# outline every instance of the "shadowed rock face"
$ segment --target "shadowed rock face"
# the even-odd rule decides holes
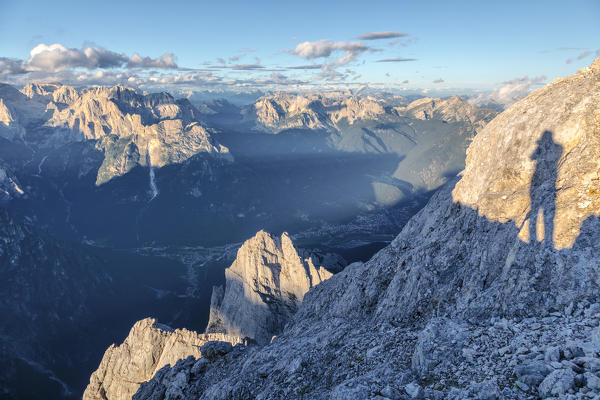
[[[9,168],[4,163],[0,158],[0,204],[8,201],[14,198],[18,198],[24,194],[24,192],[21,188],[18,180]]]
[[[184,329],[175,330],[165,325],[157,323],[153,318],[147,318],[136,323],[123,343],[119,346],[111,345],[106,351],[98,368],[91,376],[90,382],[83,395],[83,400],[129,400],[137,390],[140,384],[152,378],[157,371],[167,365],[174,365],[178,360],[190,357],[196,359],[202,356],[201,347],[209,341],[220,341],[235,344],[240,342],[238,338],[220,334],[200,334]]]
[[[223,332],[244,337],[249,337],[261,343],[268,342],[274,334],[278,334],[300,305],[306,292],[312,287],[331,277],[332,273],[322,266],[325,260],[322,256],[295,248],[289,236],[285,233],[278,238],[260,230],[253,238],[246,241],[240,249],[233,264],[225,270],[226,280],[225,290],[221,287],[214,287],[212,297],[210,318],[206,332]],[[336,270],[343,266],[343,260],[329,255],[329,268]]]
[[[597,199],[600,100],[600,59],[572,76],[555,81],[518,102],[484,128],[470,146],[462,180],[439,191],[422,211],[412,218],[392,243],[364,264],[353,264],[308,292],[293,319],[272,343],[237,356],[229,355],[199,375],[190,374],[180,390],[182,399],[279,398],[347,399],[352,398],[499,398],[516,399],[541,397],[598,396],[600,297],[600,204]],[[178,384],[177,378],[192,367],[182,362],[170,369],[162,371],[136,394],[135,399],[165,399],[164,393]],[[536,237],[524,239],[522,222],[527,219],[536,219]],[[540,238],[542,233],[553,232],[552,238]]]

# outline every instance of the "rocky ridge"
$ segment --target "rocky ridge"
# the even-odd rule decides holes
[[[164,368],[140,388],[134,399],[166,399],[165,392],[176,389],[180,399],[311,398],[319,399],[398,398],[596,398],[600,393],[599,379],[600,349],[598,337],[600,248],[595,239],[600,232],[598,215],[600,208],[592,197],[596,194],[594,172],[598,170],[595,154],[599,130],[600,58],[589,67],[538,90],[514,105],[482,130],[470,146],[465,171],[459,183],[445,186],[405,227],[395,240],[365,264],[355,263],[309,291],[297,313],[281,335],[264,347],[239,347],[199,369],[192,360],[179,361],[174,368]],[[536,229],[536,236],[524,238],[522,220],[529,220]],[[560,208],[578,207],[576,218],[560,217]]]
[[[201,334],[184,329],[173,329],[165,325],[157,323],[153,318],[147,318],[136,323],[123,343],[118,346],[112,345],[106,351],[98,368],[92,375],[88,386],[83,396],[84,400],[108,399],[113,400],[130,399],[137,390],[140,384],[152,378],[156,372],[164,366],[173,365],[179,360],[189,357],[197,359],[203,356],[201,348],[205,343],[213,341],[224,342],[234,345],[242,342],[239,337],[215,333]]]
[[[370,96],[353,96],[338,94],[337,96],[317,93],[311,93],[300,95],[285,93],[278,93],[273,95],[263,97],[245,111],[245,118],[249,120],[255,120],[255,127],[259,130],[264,130],[274,133],[292,129],[307,129],[319,131],[339,132],[346,126],[362,121],[377,120],[382,118],[393,119],[405,117],[426,120],[435,118],[447,122],[467,122],[477,125],[477,128],[482,128],[490,115],[496,115],[493,111],[474,107],[457,96],[446,99],[425,98],[416,100],[408,104],[399,106],[395,103],[376,99]]]

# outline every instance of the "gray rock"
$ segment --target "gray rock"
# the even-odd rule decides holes
[[[412,369],[419,378],[426,379],[432,374],[434,368],[445,368],[444,364],[460,362],[460,358],[462,355],[462,346],[467,336],[467,331],[460,325],[448,319],[433,318],[427,325],[419,335],[412,357]]]
[[[548,375],[539,386],[538,391],[541,397],[545,398],[553,396],[563,396],[575,386],[575,373],[569,369],[558,369],[560,370],[555,370]]]
[[[231,343],[227,342],[217,341],[209,341],[200,347],[200,352],[202,357],[210,361],[214,361],[215,359],[228,353],[232,350],[233,347]]]
[[[554,346],[547,348],[545,352],[545,360],[548,361],[560,361],[561,357],[561,351],[559,347],[557,346]]]
[[[415,381],[404,386],[404,389],[410,398],[414,399],[418,399],[423,398],[423,390],[421,386],[417,383]]]
[[[600,389],[600,378],[596,375],[592,373],[588,372],[587,371],[584,375],[587,387],[593,390],[599,391]]]

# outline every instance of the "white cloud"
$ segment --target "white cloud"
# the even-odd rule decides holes
[[[525,77],[517,78],[509,81],[503,82],[503,86],[486,95],[479,95],[469,100],[473,105],[485,105],[491,103],[497,103],[506,107],[512,104],[520,99],[533,89],[533,86],[546,80],[546,76],[542,76],[530,78],[526,76]]]
[[[140,68],[150,68],[173,69],[177,69],[178,67],[175,61],[175,57],[173,54],[167,53],[164,54],[158,58],[154,59],[147,57],[141,57],[138,53],[134,53],[131,57],[127,63],[127,67]]]
[[[321,40],[313,42],[306,41],[297,45],[293,53],[305,59],[327,58],[337,51],[345,53],[343,57],[338,58],[338,60],[334,63],[339,66],[344,65],[354,60],[360,54],[371,49],[361,42],[334,42],[330,40]]]
[[[30,53],[30,58],[26,62],[27,69],[41,71],[54,72],[76,68],[83,68],[91,70],[96,69],[105,69],[126,67],[129,68],[150,68],[173,69],[178,68],[176,63],[172,54],[164,54],[160,57],[155,59],[148,57],[142,57],[138,53],[134,53],[132,57],[128,57],[123,53],[119,53],[97,47],[88,47],[80,49],[68,48],[61,44],[57,43],[52,45],[40,44],[33,48]]]
[[[5,75],[11,75],[22,74],[28,72],[22,60],[14,59],[10,58],[0,57],[0,76]]]
[[[90,47],[83,49],[76,49],[68,48],[61,44],[55,44],[49,45],[43,44],[39,44],[31,50],[29,59],[27,63],[30,68],[38,70],[51,71],[53,72],[76,67],[91,69],[102,68],[113,68],[121,66],[127,59],[126,55],[99,48]]]

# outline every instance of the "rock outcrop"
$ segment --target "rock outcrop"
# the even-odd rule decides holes
[[[91,376],[90,382],[83,395],[83,400],[129,400],[138,389],[140,384],[152,378],[158,370],[168,365],[174,365],[179,360],[190,357],[197,359],[203,356],[201,348],[207,343],[213,341],[225,342],[234,345],[241,343],[240,338],[217,333],[201,334],[184,329],[173,329],[165,325],[157,323],[153,318],[147,318],[136,323],[123,343],[119,346],[111,345],[106,351],[98,368]]]
[[[225,270],[226,282],[225,289],[218,287],[213,288],[210,316],[207,332],[222,332],[232,335],[251,338],[261,343],[267,343],[272,336],[278,334],[296,311],[309,289],[331,277],[332,273],[327,268],[335,271],[341,269],[344,263],[340,258],[332,255],[322,255],[295,248],[289,236],[285,232],[279,238],[260,230],[253,238],[246,241],[239,250],[233,264]]]
[[[483,129],[470,146],[464,175],[454,188],[450,184],[436,194],[422,211],[412,218],[392,244],[364,264],[353,264],[308,292],[300,308],[282,334],[267,346],[229,353],[200,372],[192,373],[190,363],[180,362],[173,368],[162,370],[138,391],[134,399],[164,399],[164,393],[178,384],[181,399],[278,398],[352,399],[357,398],[508,398],[594,398],[600,394],[600,326],[600,244],[597,239],[600,232],[600,203],[596,202],[600,119],[600,59],[572,76],[551,83],[516,103]],[[526,220],[535,228],[535,235],[523,235]],[[178,376],[186,376],[182,386]]]

